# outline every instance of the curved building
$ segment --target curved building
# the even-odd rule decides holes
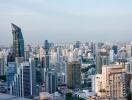
[[[20,28],[14,24],[12,22],[11,24],[13,37],[13,52],[15,55],[15,57],[24,57],[24,43],[23,34],[22,36],[21,28]]]

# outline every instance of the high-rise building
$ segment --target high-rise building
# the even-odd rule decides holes
[[[95,59],[96,53],[96,47],[95,43],[91,42],[91,51]]]
[[[31,95],[31,84],[30,77],[31,79],[30,71],[30,69],[31,71],[30,66],[28,62],[23,62],[25,63],[21,63],[20,75],[22,82],[22,93],[24,97],[30,97]]]
[[[15,55],[15,57],[24,57],[24,41],[23,36],[21,30],[21,28],[20,28],[14,24],[13,23],[11,24],[12,28],[13,40],[13,52]]]
[[[13,50],[10,57],[10,54],[8,60],[12,62],[13,61],[17,62],[15,63],[16,65],[16,71],[15,76],[13,72],[14,78],[10,84],[10,90],[11,94],[16,96],[23,97],[29,97],[31,96],[31,92],[30,89],[31,91],[30,83],[31,85],[30,80],[30,70],[29,63],[24,63],[24,55],[25,57],[24,48],[24,41],[23,36],[21,30],[21,28],[16,25],[12,23],[11,24],[12,31],[13,37]],[[11,66],[7,69],[10,70],[11,68],[13,69],[15,68]],[[8,78],[11,78],[9,77],[10,73],[9,72]]]
[[[125,68],[127,72],[132,74],[132,59],[131,58],[126,61],[128,62],[125,62]]]
[[[44,49],[49,49],[49,44],[48,40],[45,40],[44,45]]]
[[[104,65],[102,68],[102,74],[97,74],[95,78],[95,92],[96,92],[98,96],[102,97],[106,97],[112,100],[126,100],[125,98],[128,92],[129,90],[130,92],[130,83],[131,77],[130,79],[130,74],[127,74],[125,69],[121,66],[123,65]]]
[[[43,72],[42,74],[43,70],[40,68],[42,67],[40,61],[40,59],[36,57],[34,59],[34,65],[36,69],[36,82],[41,83],[42,81],[42,76]]]
[[[108,65],[110,63],[109,56],[109,52],[105,51],[107,50],[101,50],[103,51],[99,51],[96,56],[96,69],[97,73],[101,73],[100,74],[102,73],[102,65]]]
[[[118,46],[117,45],[113,45],[112,48],[114,50],[114,54],[117,54],[118,52]]]
[[[6,70],[5,62],[5,58],[4,54],[0,53],[0,75],[5,75],[5,68]]]
[[[15,62],[15,55],[13,53],[9,53],[7,57],[7,64],[8,66],[8,62]]]
[[[114,50],[111,49],[109,53],[110,61],[110,63],[113,63],[114,61]]]
[[[48,76],[49,66],[49,45],[48,40],[45,40],[44,45],[45,54],[44,57],[44,65],[45,63],[44,68],[44,74],[43,72],[44,76],[43,74],[44,78],[45,83],[46,81],[48,82],[50,81],[47,81]],[[47,87],[48,85],[47,84],[50,84],[48,83],[46,83],[46,84],[46,88],[49,88]],[[48,89],[46,89],[46,91],[48,91]]]
[[[127,53],[128,57],[132,57],[132,45],[127,45],[126,48],[127,49]]]
[[[45,40],[44,44],[45,56],[45,67],[47,71],[49,67],[49,45],[48,40]]]
[[[80,41],[76,41],[75,46],[75,48],[79,48],[81,44],[81,42]]]
[[[55,70],[53,69],[51,69],[51,70],[47,72],[46,79],[46,92],[52,93],[56,92],[57,88],[57,75]]]
[[[73,88],[71,89],[78,88],[79,88],[81,83],[81,66],[79,62],[77,61],[72,61],[74,62],[69,62],[67,68],[67,84],[68,88]]]
[[[27,45],[25,49],[25,61],[29,61],[31,50],[31,46],[29,45]]]
[[[30,70],[30,80],[31,84],[30,82],[31,87],[30,85],[31,89],[31,94],[33,97],[37,95],[36,90],[36,84],[37,86],[36,77],[36,71],[35,62],[34,58],[29,58]]]
[[[21,63],[17,70],[17,74],[15,74],[14,79],[10,85],[10,94],[16,96],[20,97],[31,98],[35,96],[36,92],[36,82],[35,78],[36,80],[35,73],[36,75],[35,71],[34,60],[33,62],[31,58],[30,61],[29,59],[30,63],[29,62],[25,62]]]
[[[16,63],[14,62],[8,62],[7,72],[6,70],[7,74],[6,72],[7,82],[8,87],[9,89],[10,85],[14,79],[14,77],[16,73]]]
[[[29,63],[21,63],[17,70],[17,75],[16,73],[14,79],[10,85],[10,91],[11,95],[17,96],[20,97],[26,97],[27,98],[31,96],[31,93],[30,89],[31,91],[30,82],[30,70]]]
[[[102,70],[102,62],[101,55],[98,53],[96,56],[96,72],[101,74]]]

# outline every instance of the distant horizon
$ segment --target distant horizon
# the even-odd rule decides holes
[[[127,43],[132,43],[132,40],[127,40],[129,41],[79,41],[82,43],[87,43],[85,42],[91,43],[92,42],[97,44],[98,43],[106,43],[117,44],[124,43],[122,44]],[[40,45],[38,46],[43,46],[44,44],[44,42],[45,40],[43,41],[31,43],[24,43],[24,46],[31,45],[36,46]],[[80,40],[66,42],[55,42],[47,39],[46,40],[48,40],[49,43],[60,44],[73,44],[77,41],[78,41]],[[12,43],[4,44],[0,44],[0,48],[1,46],[5,47],[9,47],[13,45],[13,40],[11,41]]]

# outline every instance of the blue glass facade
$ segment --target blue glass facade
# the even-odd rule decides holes
[[[13,40],[13,51],[16,57],[24,57],[24,41],[22,33],[20,28],[17,26],[13,24],[11,24],[12,28]]]

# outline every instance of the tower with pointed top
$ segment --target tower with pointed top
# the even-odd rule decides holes
[[[24,43],[23,34],[22,36],[21,28],[20,28],[14,24],[12,22],[11,24],[13,37],[13,52],[15,55],[15,57],[24,57]]]

